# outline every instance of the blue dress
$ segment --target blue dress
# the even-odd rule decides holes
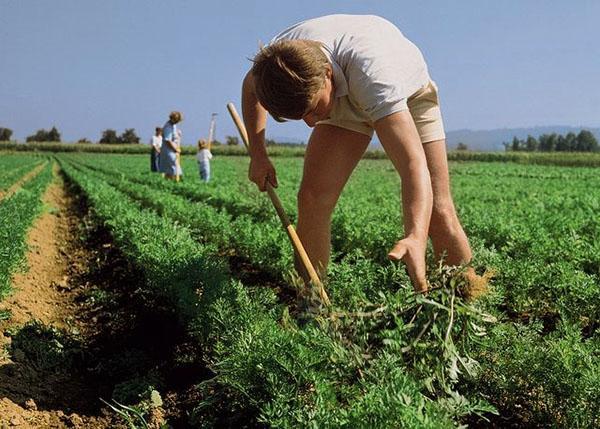
[[[160,154],[160,171],[166,175],[175,176],[177,175],[177,154],[166,141],[168,140],[174,143],[177,130],[176,124],[173,124],[168,120],[163,129],[163,142]]]

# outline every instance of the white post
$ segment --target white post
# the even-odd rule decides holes
[[[211,148],[211,144],[214,137],[215,128],[216,124],[216,119],[217,113],[212,113],[211,118],[211,119],[207,144],[209,151]]]

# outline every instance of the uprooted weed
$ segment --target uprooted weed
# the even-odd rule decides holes
[[[461,374],[473,378],[479,365],[468,353],[471,346],[486,334],[486,325],[496,322],[496,318],[479,310],[471,301],[473,288],[472,278],[465,276],[465,267],[450,267],[441,265],[429,276],[430,288],[427,294],[414,293],[410,290],[402,289],[395,294],[380,293],[381,302],[369,306],[363,311],[351,313],[332,313],[320,322],[344,341],[358,343],[371,355],[380,350],[398,354],[418,379],[422,380],[431,396],[456,395],[455,388]],[[487,285],[487,274],[480,279]],[[484,407],[484,411],[490,411],[489,407]]]

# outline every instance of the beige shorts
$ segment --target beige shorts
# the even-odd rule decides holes
[[[417,129],[422,143],[445,139],[444,127],[439,104],[438,90],[434,81],[429,81],[429,83],[410,96],[407,101],[408,107]],[[337,118],[320,121],[319,124],[327,124],[336,126],[358,132],[372,137],[374,132],[373,123],[354,120],[346,120],[341,118],[355,116],[355,113],[351,112],[351,107],[347,105],[341,104],[340,107],[342,111],[338,113]],[[347,109],[347,115],[343,110]]]

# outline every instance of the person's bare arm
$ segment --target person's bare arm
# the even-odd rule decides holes
[[[415,290],[420,291],[427,290],[425,258],[426,246],[433,199],[430,177],[425,156],[421,142],[412,118],[408,111],[402,111],[388,116],[379,120],[375,123],[375,129],[384,149],[388,155],[401,177],[402,185],[402,200],[405,237],[396,243],[388,255],[392,260],[403,260],[407,265]]]
[[[171,147],[173,151],[177,152],[181,151],[180,150],[177,144],[173,141],[169,140],[165,140],[166,143]]]
[[[265,133],[267,118],[267,112],[257,99],[254,88],[254,80],[250,71],[248,72],[243,82],[242,91],[242,114],[248,135],[249,143],[249,152],[251,159],[249,171],[249,177],[252,182],[256,183],[261,191],[265,191],[266,181],[268,180],[273,186],[277,187],[277,180],[275,170],[267,154],[265,143]]]

